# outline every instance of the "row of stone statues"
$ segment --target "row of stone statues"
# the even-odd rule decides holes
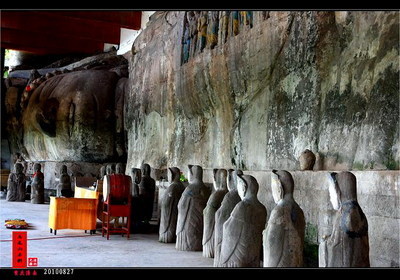
[[[19,201],[21,202],[25,201],[26,191],[26,176],[23,171],[24,167],[22,163],[17,162],[14,166],[15,173],[10,173],[8,180],[7,192],[6,201]],[[44,175],[41,171],[41,165],[38,163],[34,163],[34,173],[32,177],[31,194],[31,203],[36,204],[44,204]]]
[[[226,42],[227,38],[239,34],[240,26],[247,26],[251,28],[253,25],[253,11],[188,11],[185,16],[183,33],[182,62],[186,63],[190,58],[203,51],[205,47],[212,49],[218,44],[222,44]]]
[[[267,209],[257,198],[259,184],[252,175],[244,175],[241,170],[215,169],[212,195],[201,179],[203,172],[201,166],[189,165],[189,185],[185,188],[179,180],[180,171],[177,167],[169,168],[172,180],[162,199],[159,242],[171,243],[176,242],[176,250],[203,251],[203,256],[214,258],[214,267],[259,267],[262,259],[264,267],[304,267],[304,247],[305,225],[304,213],[293,197],[294,181],[291,174],[284,170],[272,170],[271,189],[273,198],[276,204],[267,222]],[[329,192],[333,208],[337,211],[331,237],[327,237],[319,246],[319,267],[369,267],[368,222],[357,201],[356,190],[356,177],[349,171],[338,173],[331,173]]]

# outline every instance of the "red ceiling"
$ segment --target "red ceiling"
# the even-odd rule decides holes
[[[91,54],[103,51],[104,43],[116,44],[120,44],[120,27],[125,28],[139,30],[141,22],[141,11],[1,11],[1,47],[7,49],[11,49],[30,52],[37,54],[58,54],[81,53]]]

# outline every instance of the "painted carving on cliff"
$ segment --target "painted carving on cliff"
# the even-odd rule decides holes
[[[223,225],[223,235],[219,263],[219,267],[261,267],[262,236],[262,232],[265,227],[267,215],[267,211],[264,205],[258,200],[257,195],[259,187],[257,180],[252,175],[238,175],[238,193],[242,200],[236,205],[229,218]]]
[[[224,44],[227,40],[228,36],[229,20],[230,15],[230,11],[220,11],[220,17],[218,34],[218,44]]]
[[[161,205],[161,214],[159,232],[159,241],[165,243],[174,243],[176,240],[176,232],[178,213],[178,204],[183,192],[185,188],[183,184],[180,180],[180,169],[176,167],[169,168],[170,185],[166,190],[162,198]]]
[[[319,267],[370,267],[369,252],[368,221],[357,200],[357,181],[354,174],[344,170],[343,172],[330,174],[329,187],[330,200],[334,210],[336,210],[332,233],[328,236],[324,236],[322,241],[319,246]]]
[[[208,48],[213,49],[218,43],[218,39],[219,19],[219,12],[217,11],[210,11],[208,15],[209,21],[207,28],[207,42]]]
[[[210,195],[210,191],[203,182],[203,170],[201,166],[197,165],[189,165],[189,184],[185,189],[178,204],[178,216],[176,233],[177,237],[176,242],[176,249],[184,251],[202,251],[203,219],[203,211],[206,206],[208,199]]]
[[[278,171],[272,169],[271,180],[271,188],[274,201],[277,204],[272,211],[266,227],[263,233],[263,267],[302,267],[304,264],[303,258],[304,250],[305,222],[304,213],[294,199],[293,195],[294,187],[294,182],[290,173],[284,170]]]
[[[207,42],[207,38],[208,18],[208,12],[206,11],[201,11],[200,16],[198,22],[198,52],[202,52],[205,47],[206,47]]]
[[[253,25],[253,11],[187,11],[183,20],[182,41],[182,51],[181,58],[182,64],[186,63],[197,54],[202,52],[204,48],[213,49],[218,45],[224,44],[227,40],[229,36],[234,36],[240,33],[240,30],[247,26],[252,29]]]

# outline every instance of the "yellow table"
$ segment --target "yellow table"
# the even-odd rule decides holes
[[[98,199],[99,197],[99,192],[98,192],[94,189],[90,189],[87,187],[79,187],[75,186],[75,190],[74,195],[75,198],[93,198]]]
[[[49,219],[48,224],[51,234],[54,229],[55,236],[58,229],[73,229],[90,230],[90,233],[95,232],[96,228],[97,216],[97,210],[98,200],[94,198],[76,198],[54,197],[50,197]]]

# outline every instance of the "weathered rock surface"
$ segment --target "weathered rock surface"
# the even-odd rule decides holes
[[[209,168],[234,166],[247,170],[257,170],[277,168],[296,169],[300,153],[306,148],[324,156],[323,169],[399,169],[399,59],[399,12],[271,12],[266,16],[260,11],[254,13],[253,27],[242,26],[239,35],[228,37],[226,43],[219,43],[212,49],[206,47],[183,64],[181,60],[184,12],[165,12],[156,16],[134,42],[130,67],[131,90],[125,106],[125,123],[128,133],[128,166],[138,166],[144,158],[154,167],[182,166],[191,161]]]

